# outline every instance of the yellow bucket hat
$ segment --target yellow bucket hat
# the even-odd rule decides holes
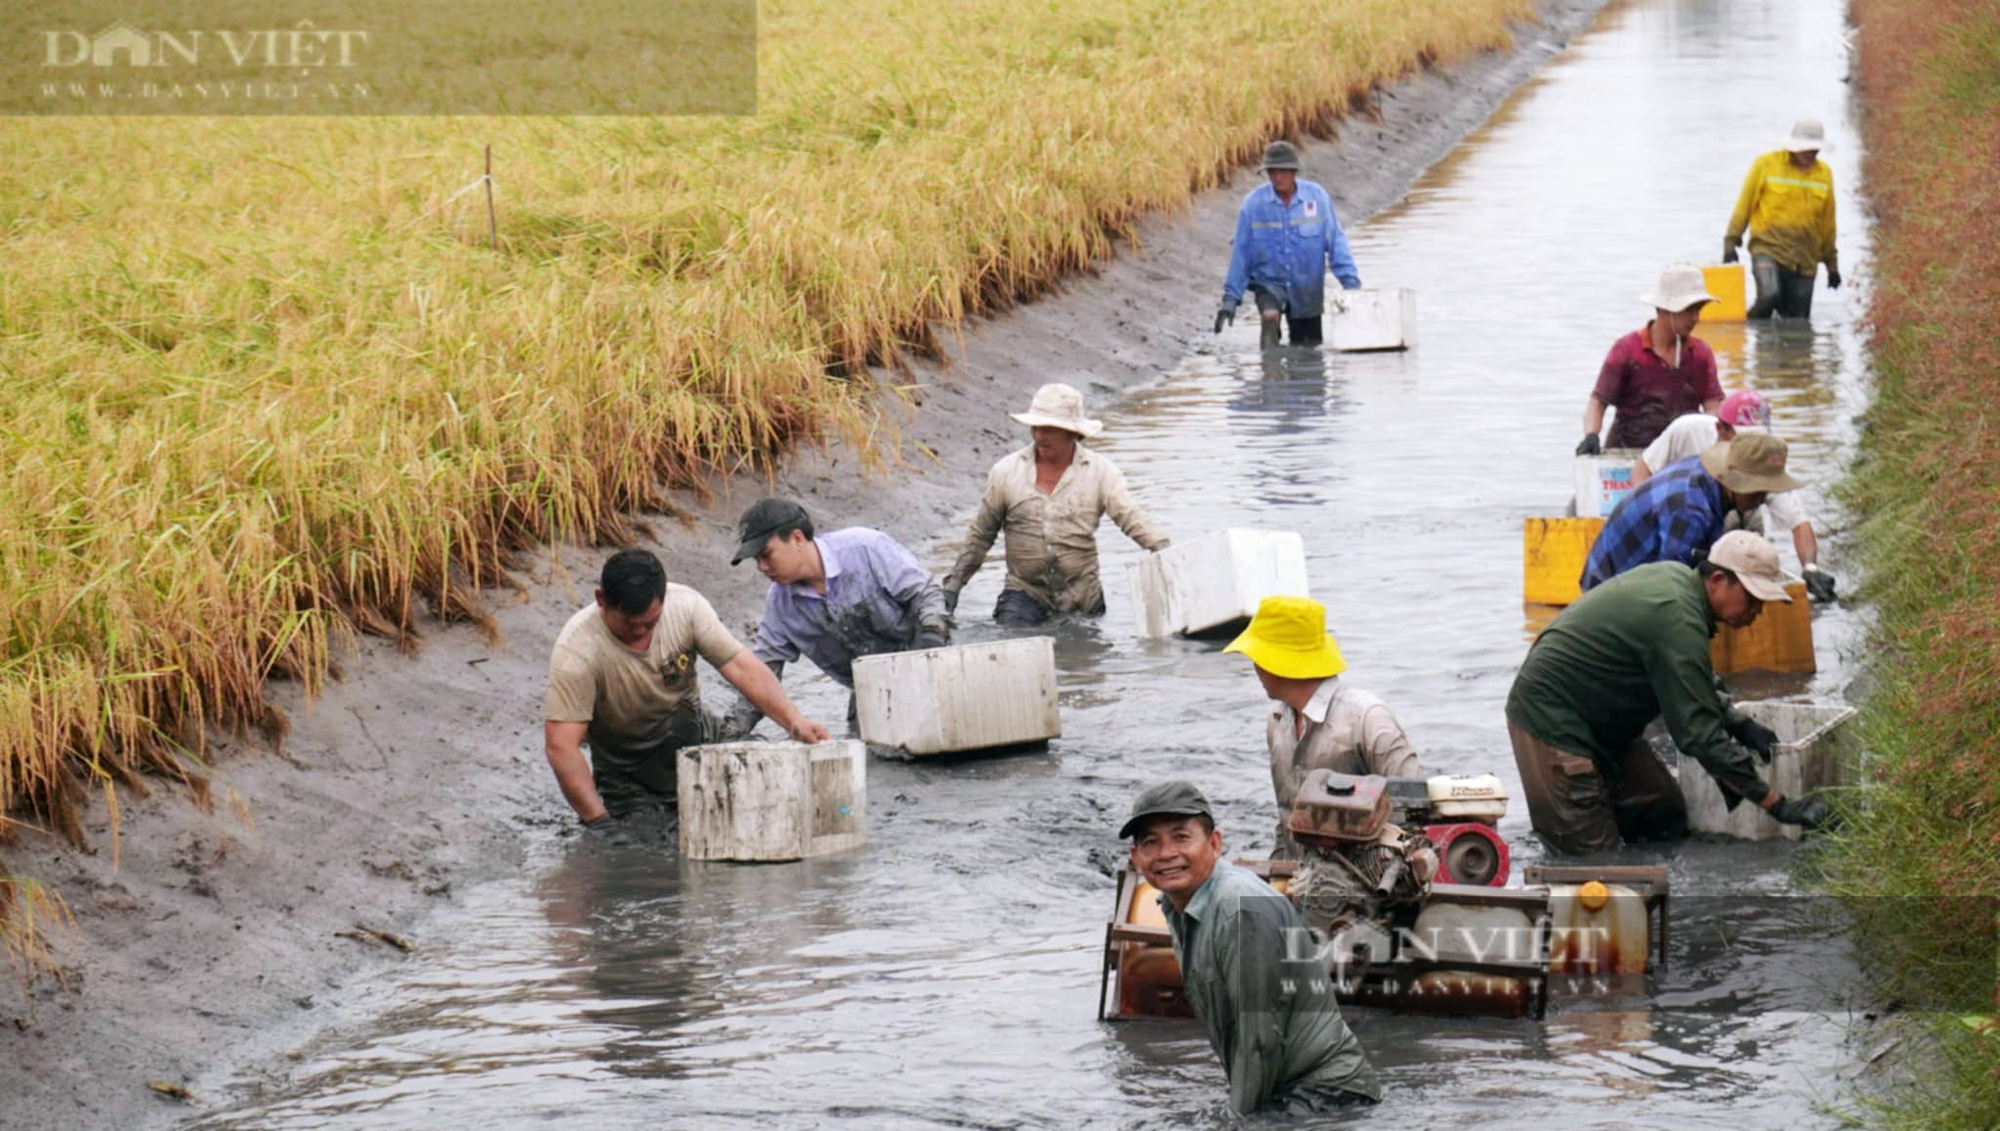
[[[1321,679],[1337,675],[1345,670],[1345,662],[1333,637],[1327,632],[1325,607],[1315,599],[1275,595],[1262,600],[1248,627],[1225,648],[1225,652],[1244,654],[1259,667],[1277,676],[1295,679]]]

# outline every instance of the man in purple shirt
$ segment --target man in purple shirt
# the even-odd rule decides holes
[[[1593,455],[1605,448],[1645,448],[1653,442],[1674,418],[1698,410],[1713,414],[1723,397],[1712,349],[1691,335],[1703,305],[1715,300],[1706,290],[1700,268],[1675,263],[1665,269],[1655,292],[1641,298],[1655,308],[1655,317],[1639,330],[1618,339],[1607,356],[1582,416],[1586,432],[1575,451],[1578,456]],[[1616,409],[1609,436],[1599,444],[1606,408]]]
[[[789,499],[767,498],[752,505],[739,520],[739,544],[731,564],[753,557],[759,569],[772,583],[752,650],[780,678],[785,664],[805,656],[840,685],[853,689],[853,660],[864,655],[946,646],[950,640],[943,593],[910,552],[884,533],[867,527],[851,527],[815,537],[813,522],[804,508]],[[763,716],[745,700],[730,714],[731,733],[747,734]],[[850,695],[849,720],[854,721],[854,701]]]

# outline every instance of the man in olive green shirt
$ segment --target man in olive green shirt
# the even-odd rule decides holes
[[[1173,781],[1149,789],[1138,798],[1119,836],[1132,839],[1131,864],[1158,891],[1183,976],[1184,992],[1225,1070],[1233,1109],[1241,1114],[1277,1108],[1302,1114],[1382,1099],[1382,1088],[1360,1044],[1342,1019],[1319,947],[1292,903],[1247,869],[1219,861],[1223,842],[1207,800],[1191,782]]]
[[[1709,645],[1719,621],[1741,628],[1754,622],[1766,600],[1790,602],[1774,548],[1759,534],[1737,530],[1718,540],[1697,569],[1674,561],[1643,564],[1596,587],[1565,609],[1536,640],[1511,689],[1505,712],[1534,830],[1559,852],[1586,853],[1615,849],[1622,840],[1673,839],[1687,835],[1687,811],[1677,782],[1642,735],[1650,720],[1661,716],[1678,749],[1698,760],[1717,782],[1730,809],[1748,798],[1781,822],[1816,828],[1828,817],[1823,801],[1783,798],[1759,777],[1747,746],[1769,761],[1778,742],[1775,733],[1734,709],[1717,690]]]

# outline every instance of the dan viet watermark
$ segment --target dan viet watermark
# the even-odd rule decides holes
[[[479,0],[412,6],[382,2],[260,3],[209,6],[123,0],[80,3],[12,0],[0,14],[0,114],[598,114],[669,115],[750,113],[755,110],[756,0],[650,0],[641,6],[619,1]]]
[[[135,113],[171,112],[158,105],[163,102],[199,102],[207,106],[254,102],[365,102],[379,98],[366,82],[340,77],[356,73],[371,33],[362,29],[319,29],[308,19],[289,29],[201,29],[141,31],[121,21],[90,35],[71,30],[45,31],[43,65],[52,75],[40,84],[40,96],[52,103],[137,103],[120,109]],[[217,66],[232,68],[240,76],[181,81],[166,76],[179,68],[203,68],[205,53],[211,65],[202,73],[212,73]]]
[[[1552,914],[1442,915],[1383,922],[1360,917],[1327,930],[1267,926],[1283,919],[1275,910],[1244,911],[1258,941],[1247,932],[1233,977],[1244,1001],[1262,1009],[1313,1006],[1336,999],[1517,999],[1543,986],[1563,1008],[1631,1008],[1636,1001],[1657,1012],[1750,1015],[1775,1012],[1858,1015],[1890,1003],[1907,1010],[1991,1013],[2000,963],[2000,899],[1981,897],[1839,899],[1801,894],[1673,897],[1663,924],[1652,915],[1566,918]]]

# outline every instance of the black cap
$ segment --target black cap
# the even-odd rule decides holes
[[[739,545],[732,559],[732,566],[760,554],[771,536],[788,534],[793,530],[803,530],[810,536],[813,530],[811,519],[805,509],[796,502],[781,498],[766,498],[755,503],[744,512],[738,523]]]
[[[1134,803],[1130,817],[1120,829],[1119,838],[1132,838],[1149,818],[1159,816],[1206,816],[1213,820],[1213,814],[1208,801],[1193,783],[1185,780],[1175,780],[1151,787],[1141,794]]]

